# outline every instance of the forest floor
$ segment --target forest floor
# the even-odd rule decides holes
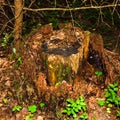
[[[87,108],[87,112],[88,120],[119,120],[119,119],[116,115],[116,107],[114,107],[108,112],[107,108],[109,107],[105,106],[101,107],[98,104],[98,100],[105,100],[104,91],[105,88],[103,88],[99,85],[98,85],[93,82],[82,80],[78,82],[74,83],[74,85],[73,86],[65,82],[57,86],[53,87],[49,87],[45,92],[45,94],[39,93],[42,97],[42,99],[37,96],[38,92],[37,94],[34,83],[28,83],[27,85],[25,79],[21,80],[20,81],[20,77],[22,77],[22,75],[15,65],[16,61],[15,60],[11,60],[11,53],[8,52],[10,48],[8,47],[2,47],[1,45],[0,60],[0,112],[0,120],[69,120],[67,119],[72,120],[72,117],[62,113],[62,110],[65,109],[66,103],[67,105],[66,99],[68,99],[75,100],[81,96],[85,97],[85,101]],[[37,106],[37,110],[32,115],[31,112],[27,110],[30,105],[34,105]],[[45,75],[40,75],[40,79],[44,80]],[[40,107],[39,107],[40,103],[42,103],[46,106]],[[18,105],[18,108],[14,111],[13,108]],[[120,77],[119,80],[114,80],[114,82],[118,82],[119,84]],[[117,94],[120,96],[120,89]],[[43,92],[45,86],[43,84]],[[112,45],[112,42],[107,43]],[[117,49],[118,54],[120,53],[119,49],[118,51]],[[79,111],[78,113],[78,117],[80,115]],[[120,85],[117,87],[120,88]],[[19,107],[22,107],[22,109],[20,108]],[[111,48],[110,45],[109,48]],[[95,78],[90,78],[93,79]],[[52,97],[51,95],[52,92]]]

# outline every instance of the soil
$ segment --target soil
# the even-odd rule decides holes
[[[12,56],[10,51],[12,47],[6,47],[0,46],[0,111],[1,109],[0,116],[0,120],[26,120],[26,116],[30,114],[28,110],[28,106],[32,105],[36,105],[39,106],[40,102],[45,103],[45,107],[41,108],[38,108],[36,113],[34,113],[34,117],[33,115],[34,120],[63,120],[68,117],[60,112],[64,109],[65,109],[66,103],[66,99],[72,99],[74,100],[82,96],[85,98],[85,102],[87,106],[87,111],[88,119],[91,120],[118,120],[120,119],[116,117],[116,112],[115,107],[109,114],[107,111],[107,106],[101,107],[98,105],[97,100],[105,99],[104,92],[104,90],[109,83],[119,82],[120,80],[120,57],[119,53],[117,53],[104,49],[104,57],[107,73],[106,79],[104,84],[95,81],[97,80],[97,79],[95,75],[91,76],[87,75],[84,78],[78,75],[75,79],[74,85],[72,85],[64,81],[62,83],[55,86],[49,86],[46,81],[47,77],[43,68],[43,64],[41,64],[41,60],[37,59],[38,58],[39,58],[38,54],[35,54],[38,52],[36,46],[40,44],[37,40],[37,38],[40,38],[39,33],[37,36],[37,32],[35,37],[33,33],[28,39],[28,41],[24,45],[28,47],[24,47],[22,54],[22,60],[23,64],[19,64],[18,59],[12,59]],[[22,110],[18,112],[13,112],[12,109],[15,105],[19,105],[22,106]],[[28,76],[24,77],[24,73],[29,73]],[[36,40],[34,44],[33,41],[32,41],[34,37]],[[7,99],[7,103],[3,102],[4,99]],[[36,59],[37,60],[32,59],[33,55]],[[120,91],[119,90],[118,95],[120,95]],[[69,119],[72,120],[71,116]],[[29,42],[29,46],[27,46],[28,44]],[[37,67],[37,71],[36,73],[36,69]]]

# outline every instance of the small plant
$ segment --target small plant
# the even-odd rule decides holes
[[[93,118],[93,120],[97,120],[95,115]]]
[[[16,61],[15,68],[18,69],[19,67],[23,62],[21,57],[18,57]],[[16,56],[16,54],[13,55]]]
[[[42,108],[46,105],[43,103],[41,103],[39,104],[40,108]]]
[[[39,23],[35,26],[38,28],[42,27],[41,26],[41,24]]]
[[[103,100],[99,100],[98,103],[99,106],[101,107],[105,105],[105,101]]]
[[[108,106],[108,108],[112,108],[113,106],[114,105],[110,103],[106,106]]]
[[[111,109],[113,106],[118,107],[120,106],[120,97],[118,96],[117,95],[118,90],[119,90],[118,86],[118,82],[117,82],[113,84],[108,84],[110,85],[106,88],[108,89],[105,89],[105,93],[106,101],[105,101],[107,105],[107,113],[111,113]],[[117,117],[120,117],[120,112],[118,109],[117,112]]]
[[[120,117],[120,110],[118,110],[117,113],[117,117]]]
[[[6,105],[8,101],[5,97],[3,100],[4,105],[5,103]]]
[[[120,105],[120,97],[118,96],[117,95],[118,90],[119,90],[118,86],[118,82],[113,83],[115,84],[108,84],[110,85],[106,88],[108,89],[105,89],[105,99],[106,97],[105,101],[103,100],[99,100],[98,103],[101,107],[105,105],[106,103],[107,106],[107,110],[106,108],[108,114],[109,113],[110,115],[111,111],[111,108],[116,107],[118,108]],[[120,111],[116,109],[117,111],[117,117],[120,117]]]
[[[86,112],[84,112],[81,116],[80,114],[80,119],[85,120],[89,117],[87,116]]]
[[[22,58],[20,56],[17,60],[18,65],[21,65],[22,63]]]
[[[37,110],[37,106],[35,105],[30,105],[32,106],[28,106],[28,111],[32,113],[35,113]]]
[[[26,120],[33,120],[33,115],[37,110],[37,106],[35,105],[30,105],[32,106],[28,106],[28,111],[32,113],[30,115],[29,113],[26,117]]]
[[[119,90],[118,87],[118,83],[113,83],[115,84],[110,84],[106,90],[105,91],[106,102],[107,104],[111,104],[112,103],[116,105],[120,105],[120,97],[117,97],[117,91]]]
[[[26,120],[33,120],[33,114],[29,114],[26,116]]]
[[[87,119],[86,110],[87,108],[85,103],[84,102],[84,98],[80,96],[80,98],[75,101],[71,100],[72,99],[67,99],[67,103],[69,103],[65,106],[67,107],[62,111],[62,113],[66,113],[69,117],[71,114],[74,120],[78,120],[78,118],[77,113],[81,111],[82,113],[80,117],[82,120],[86,120]]]
[[[11,33],[12,34],[4,33],[3,32],[4,37],[2,43],[0,42],[2,46],[8,46],[13,40],[13,34]]]
[[[19,111],[23,108],[21,106],[17,105],[16,107],[15,105],[12,109],[13,112],[18,111]]]
[[[100,71],[95,71],[95,75],[99,77],[103,75],[104,74]]]

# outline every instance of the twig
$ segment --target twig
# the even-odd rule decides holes
[[[96,6],[87,6],[83,7],[69,8],[45,8],[35,9],[24,7],[23,6],[23,10],[35,12],[42,11],[55,11],[53,10],[60,11],[73,11],[80,10],[93,9],[100,9],[107,8],[120,6],[120,4],[115,5],[117,4],[108,4],[110,5]],[[16,6],[13,5],[3,4],[1,5],[13,7],[13,8]]]
[[[0,36],[2,34],[8,23],[12,21],[13,20],[15,19],[13,18],[11,19],[4,24],[0,31]]]

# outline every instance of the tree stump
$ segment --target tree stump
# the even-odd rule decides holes
[[[36,86],[41,86],[37,84],[41,84],[42,87],[42,82],[47,84],[47,85],[54,86],[58,85],[59,83],[66,82],[71,84],[72,85],[76,79],[76,77],[79,78],[83,77],[84,81],[85,80],[91,79],[95,74],[94,73],[95,71],[99,71],[103,73],[102,78],[100,78],[104,84],[105,77],[107,73],[106,70],[104,52],[103,44],[103,40],[101,35],[95,33],[91,33],[88,31],[82,31],[79,27],[75,27],[69,24],[58,30],[53,30],[53,28],[51,24],[48,25],[42,26],[42,27],[31,34],[27,39],[23,49],[22,54],[23,63],[21,67],[24,72],[26,79],[30,79],[35,82]],[[46,76],[43,82],[43,80],[39,80],[40,77],[41,79],[41,72]],[[94,79],[95,84],[96,83],[101,83],[101,82],[98,78],[98,80]]]
[[[28,36],[23,47],[21,55],[23,63],[19,66],[21,83],[25,82],[23,87],[28,89],[22,91],[24,95],[32,96],[36,94],[39,100],[44,100],[52,104],[53,101],[58,100],[57,103],[63,101],[71,96],[87,95],[87,92],[90,96],[92,94],[98,95],[100,90],[110,83],[115,81],[119,81],[120,77],[120,58],[119,54],[115,54],[103,48],[103,40],[101,35],[87,31],[82,31],[80,28],[69,25],[63,27],[59,30],[53,30],[52,25],[45,25],[35,31]],[[95,71],[103,73],[99,76],[95,75]],[[18,77],[17,75],[14,76]],[[15,79],[18,80],[18,78]],[[34,89],[34,91],[31,90]],[[30,98],[31,101],[31,97]]]
[[[84,46],[83,47],[84,36],[83,32],[80,28],[71,26],[67,26],[59,30],[53,31],[53,33],[49,38],[45,38],[43,41],[42,46],[42,56],[44,56],[44,58],[43,58],[46,64],[47,73],[48,81],[49,85],[55,85],[58,83],[62,83],[62,81],[65,81],[71,84],[72,84],[75,77],[78,72],[82,67],[83,54],[83,50]]]

